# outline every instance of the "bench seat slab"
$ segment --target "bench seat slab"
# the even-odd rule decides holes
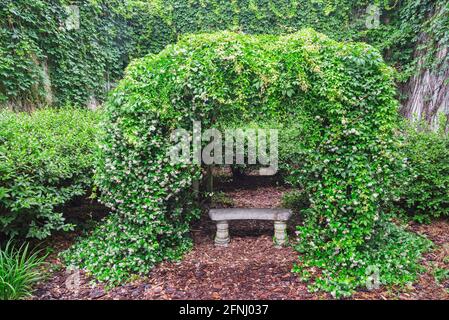
[[[209,212],[209,216],[213,221],[236,220],[265,220],[282,221],[286,221],[290,218],[292,214],[291,210],[281,208],[271,209],[240,208],[227,208],[225,209],[211,209]]]

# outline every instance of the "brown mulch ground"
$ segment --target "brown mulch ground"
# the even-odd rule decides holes
[[[72,290],[74,277],[62,270],[52,272],[48,280],[38,286],[33,299],[258,299],[331,299],[329,295],[321,293],[308,293],[307,284],[300,282],[298,278],[291,270],[299,255],[290,247],[275,249],[272,242],[273,228],[272,222],[256,221],[236,221],[230,223],[231,243],[227,248],[218,248],[213,245],[215,226],[206,215],[193,227],[192,233],[195,245],[193,250],[179,263],[165,262],[156,267],[148,277],[136,280],[108,291],[100,285],[91,284],[86,276],[80,274],[80,291]],[[437,249],[426,255],[423,264],[427,270],[415,284],[405,288],[381,289],[370,292],[357,292],[352,299],[449,299],[449,282],[437,283],[433,274],[435,268],[449,268],[449,221],[443,220],[427,225],[410,225],[413,231],[426,235],[437,244]],[[217,188],[224,191],[227,196],[232,199],[235,207],[277,207],[284,192],[288,191],[287,187],[279,186],[268,178],[255,183],[247,179],[231,184],[224,182],[216,183]],[[289,234],[293,236],[295,221],[290,221]],[[61,265],[54,255],[51,260],[56,266]]]

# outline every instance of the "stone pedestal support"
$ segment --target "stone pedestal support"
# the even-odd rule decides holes
[[[274,224],[274,240],[276,247],[280,247],[286,244],[287,242],[287,225],[286,221],[275,221]]]
[[[217,230],[215,240],[215,245],[218,246],[222,246],[226,247],[229,243],[230,242],[229,231],[229,226],[228,221],[217,221]]]

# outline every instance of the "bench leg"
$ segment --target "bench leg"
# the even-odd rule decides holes
[[[287,223],[284,221],[275,221],[274,224],[275,235],[274,236],[274,241],[277,248],[279,248],[286,244],[287,240]]]
[[[217,224],[217,230],[215,240],[215,245],[218,246],[226,246],[228,245],[230,241],[229,232],[229,228],[228,221],[218,221]]]

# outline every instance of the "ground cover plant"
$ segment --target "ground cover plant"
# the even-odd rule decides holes
[[[300,156],[289,160],[285,168],[292,186],[304,188],[311,206],[303,211],[304,223],[298,227],[300,260],[295,270],[311,282],[311,289],[323,289],[338,297],[350,295],[356,288],[366,285],[374,273],[378,274],[380,284],[404,284],[416,276],[420,254],[430,246],[426,240],[410,234],[392,223],[390,216],[381,210],[382,204],[393,198],[391,184],[398,159],[395,149],[394,131],[396,126],[398,104],[396,100],[392,72],[376,49],[361,43],[339,43],[309,29],[286,36],[251,36],[227,32],[186,36],[178,44],[169,46],[158,55],[150,55],[131,64],[124,78],[106,104],[96,181],[105,204],[112,209],[112,214],[91,236],[81,241],[63,255],[68,263],[85,269],[98,279],[114,283],[126,281],[130,273],[145,274],[157,263],[166,259],[178,259],[192,245],[188,235],[190,222],[199,215],[191,190],[192,182],[201,175],[200,166],[187,163],[172,164],[168,156],[170,131],[179,127],[191,130],[193,120],[200,119],[205,126],[272,119],[296,124],[296,134],[303,138],[297,142]]]

